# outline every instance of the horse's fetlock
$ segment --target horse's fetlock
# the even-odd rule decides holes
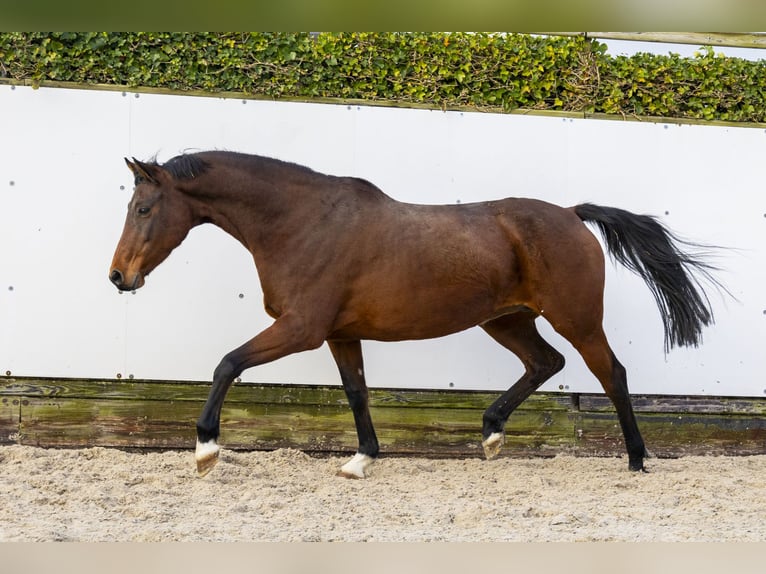
[[[196,424],[197,434],[198,441],[202,443],[206,443],[210,441],[217,441],[219,436],[220,432],[218,425],[213,426],[211,427],[200,422]]]
[[[482,437],[485,439],[496,433],[503,433],[505,421],[495,413],[489,411],[484,413],[483,418]]]
[[[359,452],[368,456],[373,459],[377,458],[379,454],[379,446],[377,442],[371,444],[360,444],[358,451]]]

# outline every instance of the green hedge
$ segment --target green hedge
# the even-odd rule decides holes
[[[630,57],[607,56],[604,44],[581,37],[534,36],[518,34],[425,33],[155,33],[90,33],[0,33],[0,77],[34,83],[57,81],[209,92],[237,92],[271,98],[338,98],[434,105],[444,108],[470,107],[495,110],[532,109],[748,122],[766,122],[766,63],[717,56],[711,48],[702,48],[694,58],[640,54]]]

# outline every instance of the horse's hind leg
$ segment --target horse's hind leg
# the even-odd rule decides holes
[[[647,455],[644,442],[637,424],[630,399],[625,368],[617,359],[609,346],[602,329],[598,329],[595,335],[584,338],[568,336],[568,339],[580,353],[586,364],[600,382],[605,392],[615,407],[624,437],[629,458],[629,470],[640,471],[644,470],[643,461]]]
[[[560,299],[546,307],[546,316],[556,331],[568,340],[581,355],[590,371],[594,374],[614,406],[623,432],[631,470],[643,470],[643,460],[646,455],[645,445],[637,424],[630,400],[625,369],[616,358],[609,345],[601,325],[603,313],[600,294],[592,294],[589,298],[583,297],[576,301],[569,300],[567,305]],[[581,295],[588,294],[588,290],[580,290]]]
[[[504,441],[504,426],[511,413],[538,388],[564,366],[564,357],[541,337],[535,325],[536,314],[530,311],[522,311],[506,315],[483,324],[482,328],[499,343],[517,355],[525,367],[525,374],[486,410],[483,417],[482,443],[486,457],[490,459],[498,453]]]
[[[364,478],[366,469],[373,463],[379,452],[378,442],[369,411],[368,392],[364,377],[362,353],[360,341],[342,341],[328,340],[327,342],[338,367],[345,392],[354,416],[358,439],[358,450],[354,457],[341,467],[337,475],[349,478]]]

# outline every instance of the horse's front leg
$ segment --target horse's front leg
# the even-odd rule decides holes
[[[338,341],[328,340],[328,344],[338,367],[343,385],[354,417],[358,439],[358,450],[354,457],[341,467],[337,475],[347,478],[365,478],[367,469],[373,463],[379,452],[379,446],[369,411],[368,390],[365,381],[361,345],[360,341]]]
[[[271,326],[243,345],[226,355],[215,370],[211,390],[197,423],[197,442],[195,456],[199,476],[205,476],[217,463],[220,450],[218,439],[220,432],[220,416],[225,397],[234,380],[246,369],[275,360],[294,353],[319,347],[324,342],[324,333],[316,329],[309,329],[304,321],[295,315],[285,314],[275,321]]]

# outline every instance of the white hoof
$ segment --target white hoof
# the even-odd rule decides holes
[[[487,460],[494,458],[499,452],[505,440],[505,436],[503,432],[494,432],[487,439],[482,442],[483,449]]]
[[[220,449],[215,440],[211,439],[209,442],[202,443],[198,440],[196,444],[195,457],[197,467],[198,475],[202,477],[209,473],[218,461]]]
[[[351,479],[362,479],[366,477],[366,469],[370,467],[374,461],[374,458],[361,453],[356,453],[353,458],[343,465],[336,475]]]

